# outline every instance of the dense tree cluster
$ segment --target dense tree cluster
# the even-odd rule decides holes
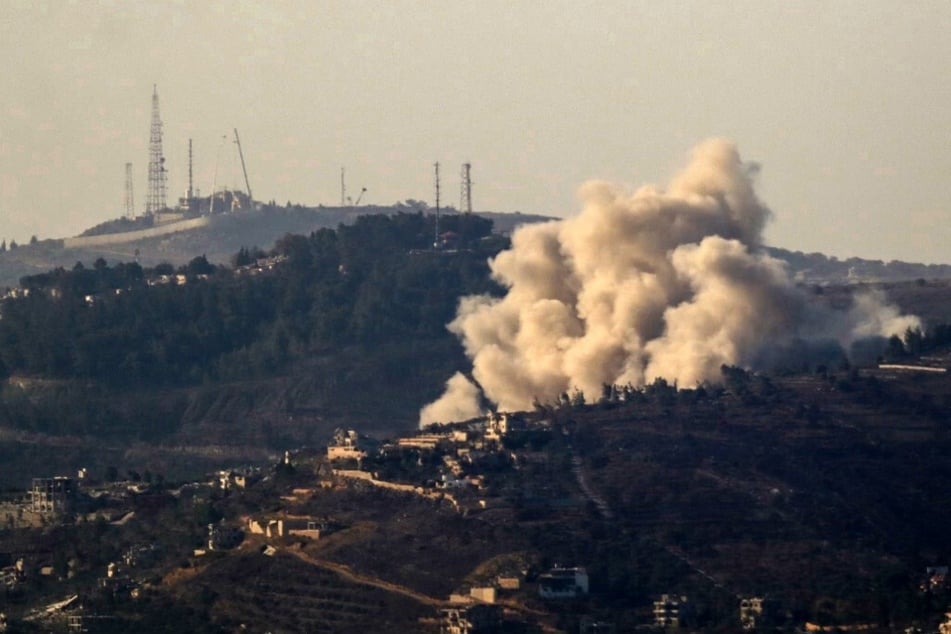
[[[501,246],[489,237],[492,222],[475,216],[442,217],[439,230],[453,233],[455,250],[433,250],[434,220],[420,213],[360,217],[353,225],[317,231],[309,236],[287,235],[268,253],[245,248],[234,257],[235,271],[212,267],[202,255],[176,271],[169,264],[146,270],[133,262],[111,266],[99,259],[90,269],[82,265],[24,278],[20,285],[29,293],[5,299],[0,307],[0,368],[2,372],[60,378],[89,378],[120,386],[145,381],[163,384],[191,384],[215,378],[245,378],[279,370],[293,359],[330,347],[361,345],[371,348],[385,341],[410,347],[416,339],[449,337],[445,329],[460,295],[497,291],[488,275],[487,258]]]

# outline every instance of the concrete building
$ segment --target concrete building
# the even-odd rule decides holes
[[[244,535],[240,529],[219,524],[208,524],[208,531],[207,546],[209,551],[230,549],[237,546],[243,541]]]
[[[259,521],[249,517],[248,522],[248,531],[253,534],[261,534],[270,538],[285,537],[304,537],[315,540],[320,539],[321,535],[326,533],[328,529],[328,522],[305,517],[289,517]]]
[[[687,597],[682,595],[680,596],[664,594],[657,600],[653,604],[654,623],[658,627],[680,627],[684,618],[689,610]]]
[[[544,599],[572,599],[587,594],[589,590],[589,579],[586,570],[582,567],[564,568],[556,567],[538,577],[539,596]]]
[[[743,630],[754,630],[762,621],[764,617],[766,601],[761,597],[741,597],[739,607],[739,620]]]
[[[284,519],[278,519],[269,521],[265,529],[266,536],[273,537],[298,536],[316,540],[320,538],[323,527],[322,522],[306,518],[288,518]]]
[[[329,460],[346,460],[350,459],[359,461],[366,457],[366,452],[362,446],[359,433],[354,430],[349,430],[337,429],[334,434],[334,438],[333,443],[327,446],[327,456]]]
[[[521,585],[521,579],[519,576],[509,575],[501,575],[497,577],[496,583],[501,590],[516,591],[520,589]]]
[[[491,440],[498,441],[509,433],[515,431],[522,431],[526,429],[525,421],[516,415],[498,412],[490,415],[486,421],[485,434],[485,440]]]
[[[33,478],[31,492],[31,508],[33,512],[49,516],[56,516],[71,513],[76,492],[76,488],[73,478],[62,476],[50,478]]]
[[[502,621],[502,611],[500,606],[483,604],[459,605],[443,609],[440,630],[440,634],[476,634],[484,632],[494,632],[500,629]]]
[[[497,589],[492,586],[485,586],[483,587],[472,587],[470,590],[470,596],[475,600],[482,603],[493,604],[496,602],[497,596]]]

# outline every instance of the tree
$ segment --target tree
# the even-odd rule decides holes
[[[185,272],[190,275],[209,275],[214,273],[215,267],[209,263],[205,255],[201,255],[194,258],[189,262],[185,268]]]
[[[173,275],[175,271],[173,265],[167,262],[163,262],[157,265],[156,265],[152,272],[156,275]]]
[[[896,335],[892,335],[888,340],[887,347],[885,353],[885,359],[892,360],[899,359],[905,356],[906,353],[904,345],[901,339]]]
[[[30,245],[34,245],[37,244],[38,240],[37,236],[35,234],[31,236],[30,241]]]
[[[914,328],[908,327],[904,335],[904,342],[905,348],[910,355],[919,355],[922,351],[922,346],[923,334],[919,328]]]
[[[571,399],[571,405],[574,407],[580,407],[585,406],[586,402],[584,394],[580,389],[576,388],[573,393]]]

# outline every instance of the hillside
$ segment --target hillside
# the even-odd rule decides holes
[[[423,203],[408,201],[392,206],[309,207],[298,205],[264,205],[255,210],[209,216],[209,226],[161,237],[94,248],[64,248],[62,240],[42,240],[0,253],[0,289],[17,286],[23,276],[39,274],[57,267],[71,268],[76,262],[91,263],[101,257],[111,264],[136,261],[146,267],[153,267],[165,262],[179,267],[198,255],[204,255],[214,264],[229,264],[234,254],[244,247],[258,247],[268,251],[277,240],[287,234],[305,235],[322,228],[334,229],[342,224],[350,224],[361,215],[418,212],[434,212]],[[818,253],[805,253],[777,248],[768,248],[770,254],[786,262],[791,275],[799,282],[811,284],[835,284],[944,279],[951,278],[951,264],[928,265],[895,261],[886,262],[856,258],[839,259]],[[493,221],[496,234],[509,235],[519,224],[548,221],[549,217],[515,213],[479,212],[479,216]]]
[[[462,363],[461,348],[445,329],[460,294],[495,292],[485,263],[506,241],[490,235],[491,222],[477,217],[445,217],[442,226],[454,232],[455,248],[431,251],[432,218],[415,213],[359,217],[354,224],[281,239],[270,254],[244,249],[232,256],[238,268],[215,267],[202,256],[177,269],[166,263],[151,269],[135,264],[76,266],[24,278],[23,290],[3,300],[0,324],[0,375],[11,375],[0,395],[0,422],[19,443],[34,434],[51,454],[63,456],[53,438],[69,437],[77,445],[108,439],[107,446],[126,447],[132,442],[189,448],[179,463],[190,455],[234,457],[217,446],[248,447],[249,456],[317,440],[348,420],[377,420],[381,430],[414,427],[420,404],[435,397],[443,380]],[[28,478],[28,472],[7,464],[9,477]]]
[[[265,205],[258,210],[208,216],[210,226],[156,238],[94,248],[64,248],[62,240],[42,240],[0,253],[0,289],[17,286],[22,276],[39,274],[58,267],[72,268],[78,261],[88,265],[101,257],[111,264],[136,261],[145,267],[154,267],[164,262],[177,266],[183,265],[196,256],[205,255],[211,263],[229,265],[235,253],[244,247],[258,247],[267,251],[282,237],[288,234],[307,235],[320,229],[335,229],[342,224],[350,224],[363,215],[432,212],[421,203],[412,205],[343,207],[307,207],[289,204],[285,206]],[[519,223],[544,221],[548,218],[526,214],[507,214],[486,212],[478,215],[493,221],[496,233],[509,234]]]
[[[204,258],[194,258],[177,269],[167,264],[152,268],[102,262],[27,277],[32,296],[7,300],[0,326],[0,374],[10,374],[0,395],[0,452],[14,459],[0,462],[0,486],[22,486],[39,471],[70,472],[80,463],[99,473],[111,465],[185,477],[227,462],[259,460],[293,446],[324,443],[335,428],[355,426],[383,435],[415,428],[420,407],[438,397],[447,378],[468,367],[458,340],[446,330],[460,295],[499,292],[487,277],[486,259],[507,244],[503,238],[489,238],[486,219],[471,218],[469,248],[428,252],[433,217],[415,213],[359,217],[335,230],[321,229],[308,236],[282,237],[268,253],[241,250],[228,256],[239,268],[216,267]],[[900,283],[809,286],[815,302],[848,307],[853,292],[877,288],[904,312],[921,315],[926,327],[951,322],[951,283],[939,280]],[[446,216],[444,227],[462,229],[462,216]],[[303,218],[311,212],[291,211],[279,218]],[[184,285],[170,283],[177,273]],[[197,233],[174,241],[197,239]]]
[[[449,505],[336,480],[332,488],[316,490],[284,507],[294,514],[331,516],[345,528],[323,540],[299,546],[310,560],[332,562],[354,572],[439,598],[491,580],[501,571],[522,569],[524,588],[507,596],[513,621],[540,620],[559,631],[574,631],[585,615],[627,631],[651,621],[650,605],[661,593],[687,597],[694,610],[688,621],[694,631],[736,631],[738,597],[767,596],[776,609],[760,627],[794,627],[809,622],[826,626],[863,624],[876,633],[936,622],[949,595],[943,584],[923,593],[919,586],[927,569],[951,560],[948,501],[951,471],[943,458],[951,447],[949,411],[951,388],[948,378],[914,375],[886,378],[863,372],[826,373],[789,377],[758,376],[730,371],[724,389],[677,390],[661,383],[595,404],[547,406],[525,416],[532,432],[512,432],[503,441],[505,459],[466,463],[463,473],[484,478],[475,498],[457,492],[461,514]],[[431,451],[403,449],[399,455],[370,460],[365,467],[401,482],[423,485],[454,450],[444,444]],[[585,566],[591,578],[591,596],[574,602],[539,601],[536,576],[556,563]],[[474,500],[490,499],[490,510],[480,510]],[[213,576],[195,581],[213,585]]]
[[[234,267],[217,267],[201,256],[179,267],[97,263],[27,277],[22,292],[2,301],[0,348],[4,385],[0,395],[0,482],[9,495],[0,535],[0,559],[12,561],[26,552],[33,575],[13,584],[9,611],[21,625],[31,609],[76,593],[88,614],[108,616],[127,630],[250,631],[437,631],[448,596],[516,577],[520,587],[502,592],[502,632],[577,632],[584,619],[631,632],[652,622],[652,602],[664,594],[689,598],[683,621],[694,631],[737,632],[739,597],[767,597],[773,607],[760,629],[860,625],[875,633],[934,627],[950,596],[944,581],[931,582],[925,571],[951,562],[948,512],[951,388],[947,374],[855,367],[843,362],[787,368],[767,376],[724,366],[720,382],[679,389],[660,380],[641,388],[609,386],[600,395],[567,394],[520,416],[528,428],[491,436],[480,421],[426,430],[443,436],[384,443],[414,431],[420,406],[438,396],[448,375],[467,366],[460,344],[446,329],[460,295],[500,292],[488,276],[487,259],[507,245],[484,218],[446,218],[453,248],[431,251],[432,218],[419,213],[359,217],[340,227],[280,238],[268,253],[245,248],[232,255]],[[897,363],[950,366],[951,283],[936,279],[858,285],[804,284],[811,302],[847,308],[856,293],[875,289],[905,312],[921,314],[925,330],[892,339],[882,357]],[[82,466],[92,484],[79,522],[13,529],[25,516],[22,493],[32,477],[74,473]],[[541,598],[543,574],[557,564],[586,568],[591,592],[567,602]],[[355,429],[376,439],[362,460],[328,463],[324,449],[337,428]],[[127,571],[138,594],[100,580],[106,565],[145,545],[157,545],[153,562]],[[302,519],[326,529],[318,539],[255,534],[250,520]],[[242,530],[240,545],[202,553],[218,520],[226,536]],[[258,473],[238,486],[236,476]]]
[[[322,448],[296,451],[242,486],[196,483],[173,490],[154,485],[130,500],[116,493],[133,483],[94,486],[99,513],[114,517],[131,507],[138,511],[129,523],[86,522],[32,533],[0,530],[0,553],[31,552],[31,561],[71,559],[69,579],[26,578],[10,614],[17,619],[42,598],[73,592],[83,596],[83,614],[106,614],[145,633],[175,626],[193,631],[354,631],[435,632],[449,596],[515,579],[518,587],[497,588],[503,632],[576,632],[583,621],[597,621],[620,632],[636,631],[653,623],[652,603],[662,595],[684,597],[683,625],[695,632],[739,632],[739,602],[744,597],[764,597],[770,606],[753,631],[801,631],[806,625],[886,634],[914,627],[933,632],[951,596],[947,578],[926,572],[951,562],[948,452],[951,448],[951,384],[947,375],[844,370],[770,377],[724,367],[724,386],[679,390],[660,381],[639,390],[621,388],[590,404],[560,402],[511,418],[524,422],[491,439],[485,420],[427,430],[431,446],[390,443],[370,451],[361,466],[367,477],[355,478],[352,461],[329,463]],[[539,597],[546,572],[556,565],[585,567],[590,591],[569,600]],[[109,561],[142,544],[160,547],[148,562],[121,567],[120,586],[96,581]],[[270,519],[302,518],[322,527],[319,537],[263,535],[252,527]],[[206,525],[219,521],[223,531],[243,530],[238,544],[205,551]],[[435,483],[454,481],[450,467],[469,484],[448,489]]]

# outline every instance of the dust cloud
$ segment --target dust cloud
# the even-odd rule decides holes
[[[590,397],[600,394],[604,384],[640,386],[660,378],[687,388],[704,381],[719,382],[723,363],[752,369],[830,346],[845,351],[859,339],[900,333],[919,322],[871,295],[858,298],[848,311],[835,311],[812,302],[790,279],[782,262],[762,252],[762,233],[771,213],[754,192],[753,177],[758,167],[743,162],[733,142],[712,138],[695,147],[686,168],[664,188],[645,186],[632,193],[607,182],[589,182],[580,189],[582,211],[572,218],[519,227],[512,237],[512,246],[489,262],[493,276],[507,291],[503,297],[471,296],[462,299],[449,329],[460,338],[472,363],[471,375],[475,383],[460,373],[450,379],[443,397],[421,409],[420,424],[468,419],[483,414],[481,403],[486,399],[503,411],[529,410],[535,400],[552,403],[562,393],[580,390]]]

